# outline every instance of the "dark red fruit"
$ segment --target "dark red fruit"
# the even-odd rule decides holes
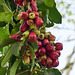
[[[40,63],[40,65],[46,66],[47,64],[45,60],[42,60]]]
[[[27,22],[28,21],[24,20],[20,27],[20,31],[23,32],[25,32],[26,31],[28,27]]]
[[[29,35],[29,40],[33,42],[37,40],[37,35],[32,31]]]
[[[46,60],[47,64],[52,64],[52,59],[49,57],[48,56]]]
[[[15,4],[19,4],[24,1],[22,0],[14,0],[14,1]]]
[[[55,47],[50,45],[49,43],[46,47],[46,48],[47,51],[51,51],[55,50]]]
[[[35,18],[37,18],[39,15],[39,13],[35,11],[30,12],[35,14]]]
[[[39,17],[38,16],[35,20],[36,26],[39,27],[43,26],[43,20]]]
[[[44,46],[45,45],[49,44],[49,40],[48,39],[44,39],[43,42]]]
[[[55,36],[51,34],[49,40],[51,41],[55,41]]]
[[[37,52],[35,52],[36,59],[37,58],[39,57],[39,53]]]
[[[26,2],[31,2],[33,0],[26,0]]]
[[[23,6],[23,2],[22,2],[17,5],[21,7]]]
[[[21,37],[23,37],[23,35],[21,34],[13,34],[9,37],[17,41],[20,41]]]
[[[58,59],[54,60],[53,59],[52,65],[53,67],[57,67],[59,64],[59,63]]]
[[[60,57],[61,53],[59,50],[55,50],[55,53],[56,51],[59,55]]]
[[[44,47],[41,47],[39,50],[39,54],[42,56],[46,54],[46,51]]]
[[[47,64],[46,68],[47,67],[48,68],[52,68],[52,64]]]
[[[42,47],[42,42],[38,40],[36,41],[38,45],[38,48]]]
[[[56,50],[62,50],[63,48],[63,44],[59,42],[55,44]]]
[[[48,52],[48,55],[52,58],[50,59],[54,59],[54,60],[58,58],[59,56],[59,54],[57,52],[53,51],[52,52]]]

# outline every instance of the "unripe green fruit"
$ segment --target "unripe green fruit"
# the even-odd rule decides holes
[[[40,31],[36,30],[33,31],[37,34],[35,35],[40,35]]]
[[[27,50],[26,53],[27,56],[30,56],[31,55],[31,51],[29,50]]]
[[[49,41],[50,44],[54,45],[54,41]]]
[[[20,19],[20,24],[22,24],[24,20],[23,18],[21,21]]]
[[[37,37],[41,40],[45,39],[44,38],[44,34],[42,33]]]
[[[24,32],[23,35],[26,39],[28,37],[30,32],[28,31],[30,30],[28,30]]]
[[[30,13],[29,16],[30,19],[34,19],[35,18],[35,14],[34,13]]]
[[[30,27],[31,31],[32,29],[36,29],[36,25],[31,25]]]
[[[45,33],[45,38],[50,38],[50,34],[49,33]]]
[[[45,33],[46,29],[43,25],[40,29],[41,34],[42,33]]]
[[[39,16],[42,17],[42,11],[39,11]]]

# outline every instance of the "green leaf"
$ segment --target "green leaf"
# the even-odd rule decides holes
[[[0,43],[0,48],[1,48],[8,45],[16,42],[16,41],[11,38],[5,38],[1,40]]]
[[[45,4],[49,7],[53,7],[54,4],[54,0],[43,0]]]
[[[59,70],[54,68],[49,68],[51,69],[47,69],[45,72],[45,75],[62,75],[60,71]]]
[[[37,42],[30,42],[34,50],[35,53],[38,49],[38,47]]]
[[[62,21],[62,17],[58,10],[57,11],[56,7],[52,7],[52,9],[50,6],[49,11],[49,19],[56,23],[61,23]]]
[[[21,59],[17,59],[19,60],[16,60],[14,64],[12,66],[10,70],[10,75],[16,75],[16,71],[21,61]]]
[[[6,64],[12,55],[11,50],[10,52],[10,47],[8,52],[2,61],[1,64],[2,67]]]
[[[30,45],[28,45],[30,50],[31,50],[32,58],[32,63],[31,72],[33,69],[35,61],[34,56],[35,58],[35,53],[33,49]]]
[[[9,29],[9,25],[6,25],[6,26],[2,28],[1,26],[0,29],[0,40],[2,40],[4,38],[8,38],[10,34]]]
[[[6,67],[2,67],[1,69],[0,67],[0,75],[5,75],[6,71]]]
[[[4,10],[2,5],[0,5],[0,13],[5,12],[5,10]]]
[[[0,13],[0,22],[5,21],[6,23],[10,23],[12,19],[13,13],[12,11],[11,13],[9,12],[10,13],[4,12],[2,13]]]
[[[23,42],[14,42],[16,43],[12,44],[10,49],[12,54],[16,56],[19,56],[19,52],[21,48],[22,45],[23,47]]]

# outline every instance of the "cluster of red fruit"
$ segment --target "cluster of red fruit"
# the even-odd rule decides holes
[[[37,5],[35,1],[33,0],[14,0],[14,3],[17,4],[19,5],[17,6],[23,7],[21,6],[26,6],[29,2],[32,10],[33,11],[37,11]]]
[[[22,20],[22,24],[20,26],[20,30],[21,34],[14,34],[9,37],[19,42],[23,40],[23,41],[28,42],[26,41],[37,42],[38,48],[38,49],[35,53],[36,58],[38,61],[38,59],[40,60],[39,64],[47,67],[48,68],[55,67],[59,65],[58,57],[60,56],[60,52],[63,48],[63,47],[62,43],[54,43],[55,39],[55,36],[50,33],[51,32],[46,32],[46,29],[43,23],[43,20],[39,17],[39,13],[37,12],[37,5],[35,1],[33,0],[26,0],[24,1],[30,2],[33,6],[32,5],[30,10],[29,8],[26,12],[20,12],[18,15],[18,19],[21,20]],[[23,59],[24,63],[29,63],[30,61],[31,54],[29,49],[26,45],[27,49],[26,47],[27,51],[26,49],[25,52]],[[16,4],[20,4],[20,1],[24,2],[23,1],[25,0],[14,0]],[[32,7],[35,6],[36,8]]]

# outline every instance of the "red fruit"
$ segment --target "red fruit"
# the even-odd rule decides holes
[[[37,6],[36,2],[33,0],[31,1],[31,5]]]
[[[26,11],[28,14],[32,12],[32,11],[33,10],[29,9]]]
[[[23,37],[23,35],[21,34],[13,34],[9,37],[17,41],[20,41],[21,37]]]
[[[35,14],[35,18],[39,17],[39,13],[35,11],[30,12]]]
[[[59,63],[58,59],[54,60],[53,61],[52,66],[55,67],[56,67],[60,64]]]
[[[29,26],[34,25],[34,21],[32,20],[28,20],[27,23]]]
[[[55,47],[50,45],[49,43],[46,47],[46,48],[47,51],[51,51],[55,50]]]
[[[47,64],[52,64],[52,59],[49,57],[47,57],[47,61],[46,59]]]
[[[23,32],[25,32],[27,30],[28,26],[26,22],[28,21],[24,20],[20,27],[20,31]]]
[[[23,12],[21,16],[21,19],[27,19],[28,17],[28,13],[27,12]]]
[[[59,50],[55,50],[55,53],[56,51],[59,55],[60,57],[61,53]]]
[[[55,36],[51,34],[49,40],[51,41],[55,41]]]
[[[44,47],[41,47],[39,50],[39,54],[42,56],[46,54],[46,51]]]
[[[22,2],[17,5],[21,7],[23,6],[23,2]]]
[[[39,57],[39,53],[37,52],[35,52],[35,56],[38,58]]]
[[[42,42],[38,40],[36,41],[38,45],[38,48],[42,47]]]
[[[53,51],[52,52],[48,52],[48,54],[51,58],[55,60],[56,59],[60,56],[59,55],[57,52]]]
[[[63,44],[59,42],[55,44],[56,50],[62,50],[63,48]]]
[[[40,63],[40,65],[46,66],[47,64],[45,60],[42,60]]]
[[[43,26],[43,20],[39,17],[38,16],[35,20],[36,26],[39,27]]]
[[[52,64],[47,64],[46,68],[47,67],[48,68],[52,68]]]
[[[23,0],[14,0],[15,5],[16,4],[20,4]]]
[[[38,10],[36,6],[32,5],[31,6],[32,11],[37,11]]]
[[[44,39],[43,42],[44,46],[45,45],[49,44],[49,40],[48,39]]]
[[[37,40],[37,35],[33,32],[32,31],[29,35],[29,40],[33,42]]]
[[[26,0],[26,2],[31,2],[33,0]]]

